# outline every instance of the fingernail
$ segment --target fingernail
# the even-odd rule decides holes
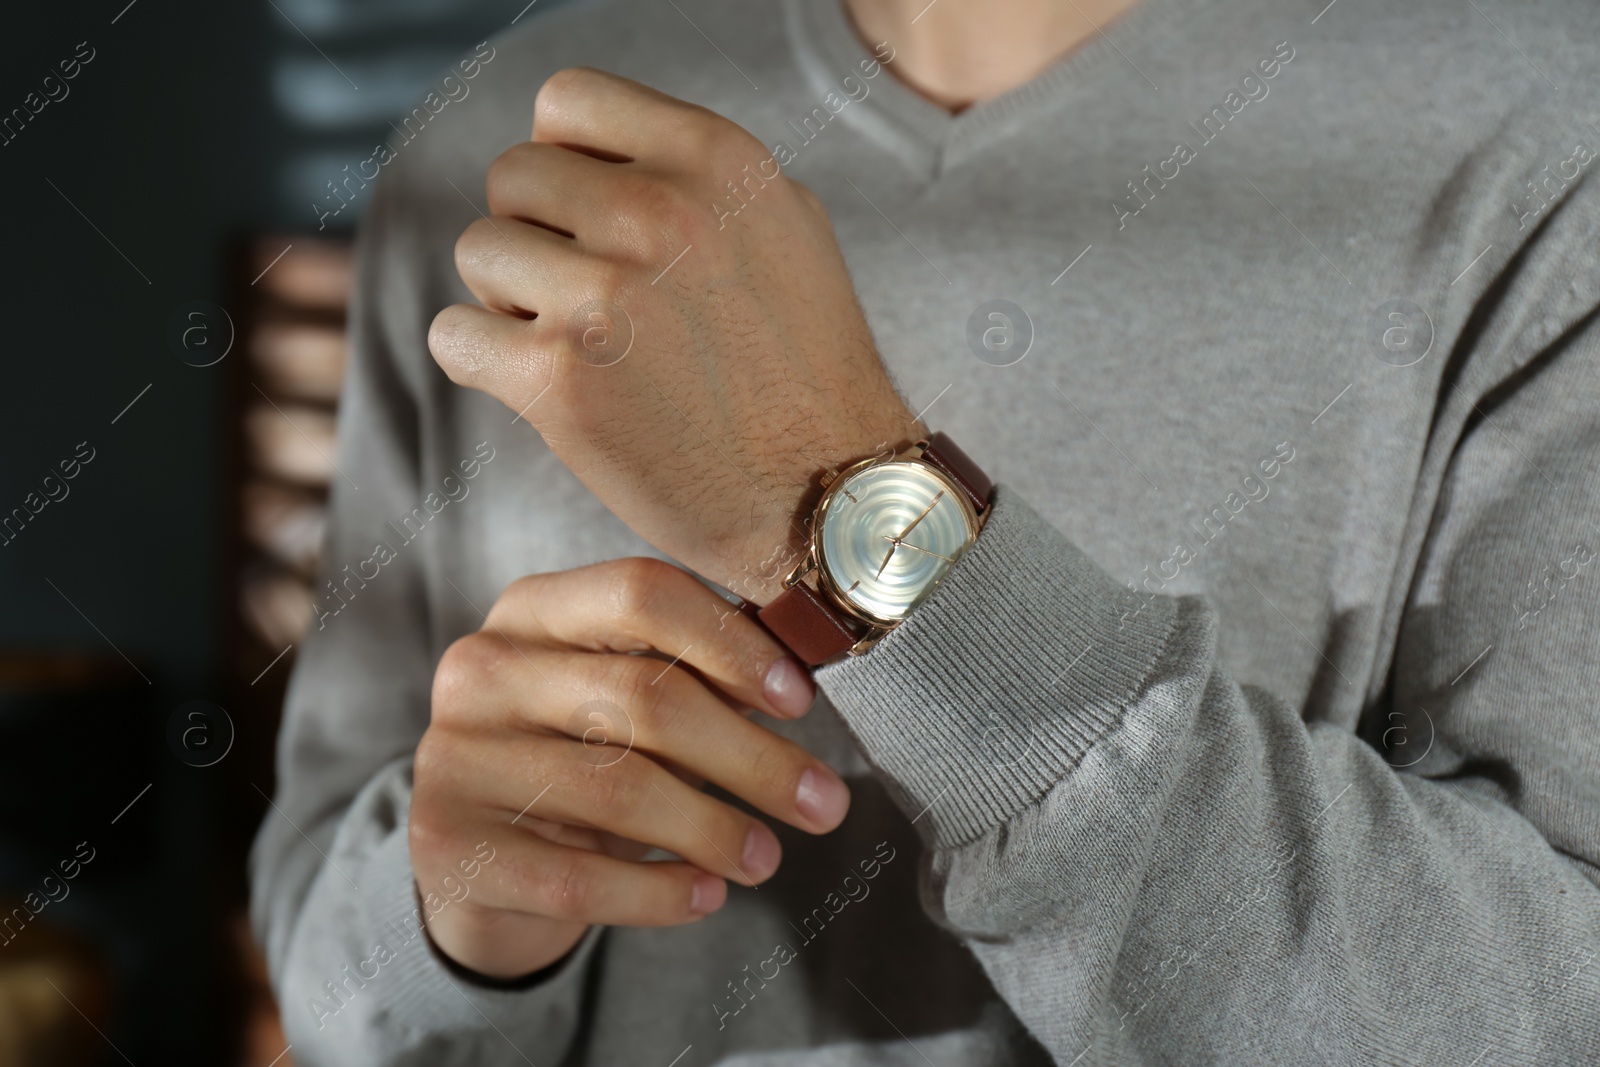
[[[696,914],[707,914],[720,908],[726,899],[726,882],[721,878],[707,874],[699,874],[693,883],[691,895],[690,910]]]
[[[801,814],[814,823],[831,829],[840,823],[849,807],[850,797],[849,789],[838,776],[827,770],[806,769],[800,780],[796,797],[796,805]]]
[[[764,682],[764,694],[771,705],[779,711],[791,717],[799,717],[809,709],[815,697],[815,686],[809,674],[790,658],[784,657],[774,662],[767,672]]]
[[[742,856],[742,870],[752,881],[759,882],[771,875],[778,867],[781,857],[781,846],[773,832],[763,824],[755,823],[747,834]]]

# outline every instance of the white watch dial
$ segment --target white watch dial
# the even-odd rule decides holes
[[[864,468],[843,478],[831,488],[817,540],[819,565],[837,593],[865,616],[886,623],[899,622],[935,588],[954,562],[976,538],[971,508],[960,492],[923,463],[896,460]]]

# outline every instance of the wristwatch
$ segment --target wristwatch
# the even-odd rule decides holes
[[[946,434],[936,433],[902,452],[872,457],[823,476],[824,492],[813,513],[811,539],[801,560],[784,580],[785,591],[757,613],[763,624],[809,666],[817,666],[845,653],[860,655],[897,626],[937,587],[958,558],[974,543],[988,516],[992,481]]]

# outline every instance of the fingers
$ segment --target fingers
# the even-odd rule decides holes
[[[551,318],[526,319],[465,304],[449,306],[438,313],[429,328],[428,345],[435,359],[454,382],[482,390],[521,413],[552,383],[564,350],[561,323]]]
[[[549,77],[535,98],[533,140],[602,152],[610,158],[691,158],[703,135],[699,129],[717,118],[713,113],[617,75],[589,68],[568,68]]]
[[[456,269],[467,286],[485,307],[525,317],[536,314],[562,320],[576,301],[572,294],[600,290],[606,285],[604,261],[583,253],[570,238],[516,218],[498,216],[477,219],[464,231],[455,246]]]
[[[775,872],[781,860],[781,846],[772,831],[758,819],[685,783],[644,754],[636,751],[615,762],[594,760],[594,750],[571,738],[535,735],[481,736],[434,740],[427,755],[433,794],[450,796],[452,805],[499,810],[522,831],[555,844],[583,847],[591,842],[549,832],[549,827],[588,829],[668,851],[703,871],[747,885],[759,884]]]
[[[548,638],[590,651],[634,651],[650,648],[693,668],[735,700],[787,719],[803,714],[816,696],[811,677],[768,631],[684,570],[659,560],[637,557],[522,579],[510,586],[489,613],[489,621],[509,633]]]
[[[533,834],[507,833],[504,826],[490,831],[497,853],[494,863],[485,866],[473,890],[472,901],[479,906],[537,915],[560,921],[590,925],[666,926],[692,922],[721,907],[726,900],[727,882],[686,862],[629,862],[600,853],[553,843]]]
[[[690,786],[641,753],[609,765],[593,766],[582,743],[566,739],[535,739],[534,744],[550,747],[560,762],[541,765],[561,768],[538,805],[542,818],[588,827],[666,850],[706,872],[753,886],[768,879],[780,865],[782,849],[774,833],[761,821]]]
[[[746,801],[759,810],[807,832],[822,833],[832,830],[845,818],[850,802],[849,788],[829,767],[796,743],[777,735],[732,710],[694,676],[676,666],[658,670],[657,662],[633,657],[607,657],[616,678],[606,689],[616,695],[627,721],[627,735],[634,749],[666,760]]]
[[[574,238],[581,249],[601,253],[632,244],[633,228],[617,225],[628,210],[646,207],[657,183],[633,167],[602,161],[576,150],[540,141],[525,141],[505,151],[490,165],[486,185],[490,215],[511,217],[534,223]]]
[[[828,767],[797,744],[747,720],[681,666],[665,665],[652,658],[511,647],[508,636],[482,631],[451,646],[437,672],[434,693],[435,720],[450,728],[562,733],[582,747],[571,752],[580,769],[622,767],[636,754],[666,761],[737,796],[759,810],[809,833],[829,832],[843,820],[851,800],[847,785]],[[526,762],[476,773],[517,775]]]
[[[849,788],[829,767],[800,746],[729,709],[690,674],[674,666],[653,677],[645,689],[634,685],[631,700],[625,705],[635,749],[665,759],[739,797],[762,812],[808,832],[821,833],[834,829],[845,818],[850,800]]]

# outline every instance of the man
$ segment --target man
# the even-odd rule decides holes
[[[1600,731],[1595,730],[1600,356],[1594,10],[1572,3],[1542,15],[1467,4],[1057,3],[625,2],[562,10],[494,44],[468,98],[396,154],[365,222],[325,597],[290,691],[277,804],[255,852],[256,911],[298,1060],[309,1063],[772,1064],[1586,1062],[1600,1039]],[[690,572],[762,609],[739,611]]]

